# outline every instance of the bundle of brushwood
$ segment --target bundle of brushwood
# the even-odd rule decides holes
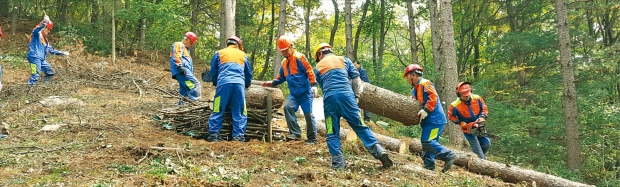
[[[256,86],[252,89],[245,90],[247,94],[253,97],[246,97],[246,103],[256,103],[247,108],[247,120],[245,136],[246,142],[251,139],[255,139],[267,141],[278,140],[282,133],[288,133],[288,129],[282,128],[271,122],[272,117],[284,118],[282,114],[277,113],[277,109],[282,105],[282,94],[279,89],[263,88]],[[178,133],[189,135],[196,138],[207,138],[209,129],[209,118],[212,112],[211,105],[212,101],[203,102],[197,101],[192,101],[181,107],[159,110],[156,119],[165,128],[174,130]],[[225,111],[222,123],[222,127],[220,134],[224,140],[232,140],[232,116],[228,107]],[[166,96],[173,96],[177,94],[162,89],[154,89]],[[264,93],[261,98],[258,93]],[[180,98],[186,101],[190,101],[185,98]],[[270,112],[267,108],[271,108]]]

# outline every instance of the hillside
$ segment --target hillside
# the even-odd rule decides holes
[[[254,140],[246,143],[230,142],[211,143],[161,129],[152,119],[157,110],[176,106],[176,100],[159,95],[153,88],[177,90],[177,83],[169,77],[167,56],[140,52],[133,56],[120,58],[113,64],[111,58],[86,54],[78,41],[73,41],[68,45],[55,47],[59,49],[72,51],[69,57],[48,55],[48,60],[58,73],[53,82],[39,84],[29,90],[25,84],[30,75],[29,65],[24,55],[27,49],[29,30],[37,23],[24,21],[17,35],[12,35],[5,31],[5,37],[0,40],[0,62],[3,67],[3,89],[0,93],[0,120],[10,126],[10,136],[0,140],[0,185],[5,186],[239,186],[526,186],[526,184],[511,184],[495,179],[470,173],[458,167],[445,174],[438,171],[428,171],[422,168],[422,162],[418,155],[406,154],[390,154],[396,166],[385,170],[367,153],[359,142],[343,144],[348,164],[347,171],[336,171],[329,169],[330,158],[324,137],[319,137],[320,145],[306,146],[301,142],[285,142],[267,143]],[[54,106],[39,102],[51,96],[77,99],[85,103]],[[203,84],[203,94],[207,96],[215,89],[209,84]],[[61,38],[53,32],[49,37],[52,44],[58,44]],[[47,125],[60,125],[57,131],[40,130]],[[197,75],[204,69],[204,65],[196,65]],[[178,149],[157,150],[152,146]]]

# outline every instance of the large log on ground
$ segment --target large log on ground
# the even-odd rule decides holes
[[[387,136],[375,133],[374,134],[376,138],[382,146],[383,146],[388,150],[400,153],[405,153],[407,149],[406,144],[405,142],[399,139],[394,138]]]
[[[507,182],[518,183],[525,182],[533,186],[548,187],[565,187],[569,186],[573,187],[584,186],[592,186],[572,181],[555,176],[530,170],[520,168],[516,166],[479,159],[475,154],[457,150],[453,150],[457,155],[457,159],[454,164],[463,167],[471,172],[494,177],[498,177]],[[415,153],[421,153],[422,149],[421,143],[419,139],[412,139],[412,141],[409,145],[410,152]]]
[[[359,99],[359,107],[362,109],[402,123],[407,126],[419,124],[419,118],[416,113],[421,109],[421,105],[409,96],[405,96],[377,86],[364,82],[364,90]]]
[[[246,101],[247,107],[252,108],[264,109],[268,107],[265,98],[267,94],[272,94],[272,105],[273,109],[279,109],[284,102],[284,98],[283,94],[281,90],[277,88],[266,88],[255,85],[251,85],[246,91]]]
[[[340,128],[340,138],[341,140],[350,141],[355,141],[357,140],[357,136],[355,132],[352,130],[348,129]],[[326,128],[325,124],[321,122],[317,122],[317,130],[318,134],[320,134],[324,136],[326,136]]]

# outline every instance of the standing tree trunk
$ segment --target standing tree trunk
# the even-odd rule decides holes
[[[437,71],[442,73],[442,68],[444,60],[442,55],[441,40],[441,33],[439,16],[437,8],[437,0],[429,0],[428,2],[430,22],[432,42],[432,51],[433,61]]]
[[[117,0],[113,0],[112,3],[112,23],[111,21],[112,27],[111,25],[112,31],[112,46],[111,50],[112,54],[112,61],[116,68],[116,49],[115,45],[116,45],[115,31],[116,29],[115,24],[115,1]]]
[[[17,1],[19,1],[20,0],[15,0],[14,2],[14,6],[11,12],[12,16],[11,21],[11,34],[14,35],[15,35],[17,26],[18,12],[19,8],[18,7],[19,5]]]
[[[57,0],[57,10],[56,14],[57,18],[56,19],[60,25],[66,25],[68,9],[68,0]]]
[[[309,62],[314,62],[311,54],[310,37],[310,20],[311,4],[311,0],[308,0],[304,1],[304,6],[305,10],[304,19],[305,26],[304,30],[305,36],[305,49],[306,47],[305,55]]]
[[[442,22],[442,45],[445,62],[443,64],[443,84],[439,85],[438,91],[445,103],[451,103],[450,98],[457,98],[456,93],[453,91],[458,83],[458,73],[456,57],[456,53],[454,35],[452,5],[451,0],[441,0],[440,11]],[[455,147],[459,148],[464,144],[465,140],[459,127],[455,125],[447,125],[445,129],[448,134],[450,140],[450,144]],[[448,111],[449,104],[443,104],[444,110]],[[447,112],[446,113],[445,112],[447,118]]]
[[[409,28],[410,40],[409,38],[410,44],[410,51],[412,58],[412,63],[418,63],[417,47],[415,27],[416,27],[415,22],[415,18],[414,9],[412,4],[414,0],[408,0],[406,1],[407,5],[408,17],[409,24]]]
[[[287,0],[281,0],[280,3],[280,9],[278,27],[278,37],[284,35],[285,31],[286,17],[286,10]],[[276,45],[275,50],[276,48],[274,66],[273,77],[275,77],[278,75],[282,60],[283,60],[283,55],[281,54]]]
[[[336,1],[337,0],[332,0],[332,1],[334,8],[335,13],[334,14],[334,24],[331,30],[330,38],[329,43],[329,45],[333,47],[333,44],[336,32],[338,28],[339,20],[339,10],[338,5]]]
[[[90,22],[91,22],[92,6],[92,0],[86,0],[86,7],[87,13],[86,11],[87,21]]]
[[[220,2],[222,2],[220,14],[220,48],[225,48],[226,46],[226,39],[231,36],[235,35],[235,12],[236,0],[223,0]]]
[[[273,36],[275,24],[275,0],[271,0],[271,21],[269,29],[268,40],[269,44],[269,48],[273,47]],[[263,69],[258,79],[261,80],[263,80],[268,68],[270,56],[271,51],[272,52],[271,48],[269,51],[268,49],[265,58],[265,62],[263,65]]]
[[[345,31],[346,39],[345,37],[346,43],[346,49],[345,56],[349,58],[353,57],[353,44],[352,39],[353,41],[352,34],[352,23],[351,16],[352,18],[351,7],[351,0],[345,0]],[[353,59],[354,63],[358,59]]]
[[[370,4],[370,0],[366,0],[362,8],[362,16],[358,25],[355,36],[354,40],[353,55],[353,56],[349,57],[353,60],[358,61],[358,57],[357,52],[359,41],[359,37],[365,21],[367,13],[368,8]]]
[[[141,20],[140,40],[139,45],[140,50],[144,50],[145,45],[146,29],[146,20],[144,4],[144,0],[142,0],[142,4],[140,12],[141,14],[142,19]]]
[[[7,17],[9,15],[9,11],[10,3],[8,0],[4,0],[0,1],[0,17]]]
[[[578,120],[577,95],[574,82],[575,80],[573,70],[574,66],[571,59],[572,57],[571,53],[569,29],[568,25],[567,6],[565,0],[555,0],[555,6],[557,18],[557,25],[559,42],[560,58],[562,68],[562,72],[564,92],[563,96],[564,110],[564,119],[566,126],[567,156],[568,154],[568,168],[572,170],[580,170],[582,167],[582,163],[580,153],[579,125]]]
[[[192,0],[191,5],[192,3],[191,21],[191,31],[195,33],[198,33],[197,29],[198,27],[198,20],[199,8],[198,10],[199,1],[197,0]],[[191,51],[190,49],[190,55],[193,59],[195,56],[195,51],[193,46]]]
[[[93,23],[97,21],[99,17],[99,1],[97,0],[92,0],[92,4],[91,5],[92,9],[90,17],[91,17],[91,23]]]
[[[380,25],[379,42],[377,58],[377,63],[376,70],[375,79],[380,80],[381,80],[383,75],[382,71],[383,65],[383,58],[385,46],[385,38],[386,30],[385,24],[386,20],[385,19],[386,10],[385,5],[388,2],[385,0],[381,0],[380,11],[380,18],[381,22]]]

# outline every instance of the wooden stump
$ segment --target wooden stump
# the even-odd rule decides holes
[[[479,159],[475,154],[458,150],[451,150],[457,154],[457,159],[454,164],[463,167],[472,172],[493,177],[497,177],[507,182],[518,183],[525,182],[533,186],[548,187],[564,187],[569,186],[573,187],[586,186],[592,186],[572,181],[555,176],[530,170],[522,169],[516,166]],[[409,145],[409,151],[413,153],[421,153],[422,149],[421,143],[419,139],[413,139]]]
[[[407,126],[419,124],[419,118],[416,113],[421,109],[422,106],[410,96],[406,96],[364,82],[364,90],[359,99],[359,106],[360,108],[382,116],[402,123]]]
[[[374,134],[377,140],[379,141],[380,145],[384,146],[387,150],[392,151],[399,153],[404,153],[407,151],[407,147],[405,142],[398,139],[376,133]]]

